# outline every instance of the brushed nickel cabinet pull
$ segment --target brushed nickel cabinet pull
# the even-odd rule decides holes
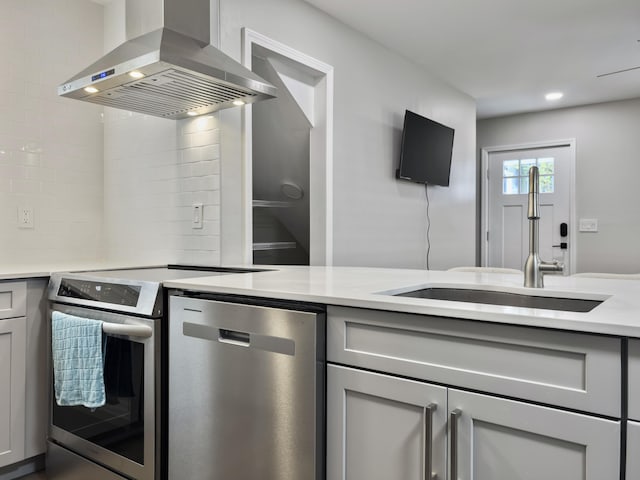
[[[450,442],[451,440],[450,449],[450,480],[458,480],[458,473],[457,469],[458,465],[458,451],[457,447],[458,441],[458,421],[463,412],[459,409],[454,409],[450,414]]]
[[[432,403],[424,407],[424,434],[425,438],[424,453],[424,480],[434,480],[438,477],[433,472],[433,415],[437,408],[437,404]]]

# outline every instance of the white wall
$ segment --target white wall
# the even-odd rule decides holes
[[[0,57],[2,61],[0,86],[0,264],[5,265],[39,262],[93,260],[102,257],[103,186],[102,181],[102,109],[97,106],[57,97],[57,86],[90,63],[103,50],[102,19],[102,6],[83,0],[31,0],[2,0],[0,19]],[[19,229],[17,225],[17,210],[20,205],[34,208],[34,229]]]
[[[220,137],[217,115],[177,121],[107,108],[105,112],[104,186],[105,198],[105,251],[108,259],[120,263],[182,263],[216,265],[220,263]],[[105,7],[105,44],[110,49],[123,42],[125,37],[123,0],[114,0]],[[203,229],[192,229],[192,207],[194,203],[203,203]]]
[[[240,60],[241,27],[249,28],[335,67],[334,133],[334,264],[425,268],[426,211],[424,187],[395,180],[404,110],[408,108],[455,128],[456,135],[450,188],[430,188],[431,206],[431,268],[437,269],[457,265],[472,265],[475,261],[475,103],[471,98],[445,84],[412,63],[299,0],[221,0],[221,47],[228,54]],[[220,111],[223,136],[222,145],[223,261],[241,259],[241,147],[239,135],[241,111]]]
[[[576,138],[576,209],[578,218],[598,218],[599,231],[595,233],[579,233],[576,240],[577,272],[640,273],[640,217],[638,193],[638,182],[640,172],[640,99],[636,99],[491,119],[479,121],[477,130],[478,148],[569,138]]]

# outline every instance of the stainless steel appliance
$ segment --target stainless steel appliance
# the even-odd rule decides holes
[[[320,307],[288,302],[272,302],[250,298],[199,294],[175,291],[169,298],[169,479],[298,480],[320,480],[325,478],[324,431],[325,391],[325,315]]]
[[[90,409],[80,406],[57,406],[52,393],[47,460],[47,478],[70,480],[121,480],[125,478],[141,480],[154,480],[162,477],[161,459],[163,446],[160,435],[163,423],[162,406],[162,333],[167,328],[163,321],[164,305],[162,281],[173,279],[238,273],[246,270],[222,269],[204,271],[172,266],[157,268],[131,269],[53,274],[49,286],[50,310],[62,312],[85,318],[102,320],[106,343],[104,374],[107,402],[102,408]]]
[[[214,1],[216,11],[211,12],[211,0],[126,0],[125,7],[127,41],[110,52],[58,87],[59,95],[106,106],[139,112],[164,118],[177,119],[187,118],[189,114],[202,114],[274,97],[277,89],[245,67],[210,44],[210,12],[215,18],[219,16],[219,5]],[[161,27],[151,31],[139,31],[141,26],[157,26]]]

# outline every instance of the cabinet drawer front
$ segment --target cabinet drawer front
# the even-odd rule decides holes
[[[327,357],[330,362],[356,366],[456,386],[616,417],[620,417],[621,399],[621,340],[616,338],[463,320],[360,309],[330,307],[328,311],[327,338]]]
[[[26,312],[26,282],[0,282],[0,319],[12,318],[25,316]]]
[[[633,420],[640,421],[640,340],[636,339],[630,339],[628,351],[629,352],[628,375],[628,417]]]

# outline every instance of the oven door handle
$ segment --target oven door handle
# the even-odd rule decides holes
[[[120,324],[115,323],[103,322],[102,329],[105,334],[112,334],[117,335],[137,337],[148,338],[152,336],[152,329],[150,326],[142,325]]]

